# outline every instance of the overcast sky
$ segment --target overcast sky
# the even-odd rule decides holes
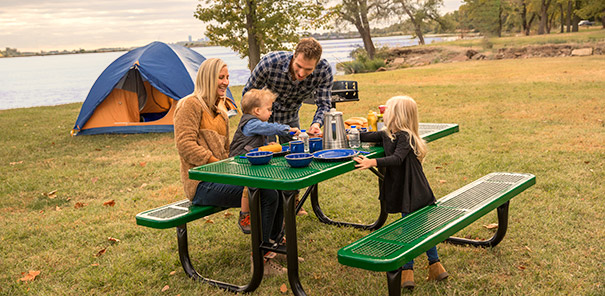
[[[152,0],[91,0],[87,1],[77,0],[0,0],[0,48],[16,48],[20,51],[61,50],[84,49],[94,49],[106,47],[123,47],[142,46],[153,41],[174,42],[187,40],[190,35],[195,40],[204,37],[205,24],[194,18],[193,14],[199,2],[195,0],[172,0],[168,1]],[[443,12],[455,11],[460,6],[461,0],[444,0]]]

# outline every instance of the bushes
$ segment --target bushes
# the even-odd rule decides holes
[[[344,71],[345,74],[364,73],[370,72],[374,72],[378,69],[386,66],[384,58],[386,49],[387,48],[377,49],[374,59],[369,59],[369,58],[365,50],[361,48],[358,48],[352,51],[350,55],[353,59],[352,61],[338,63],[336,66],[338,70]]]

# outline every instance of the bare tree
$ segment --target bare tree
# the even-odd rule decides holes
[[[424,45],[425,43],[423,35],[423,27],[425,22],[429,20],[434,20],[438,22],[443,26],[441,22],[438,10],[443,4],[443,0],[392,0],[396,11],[400,10],[408,16],[414,27],[414,31],[419,40],[419,44]]]
[[[371,34],[370,21],[384,18],[388,15],[381,10],[384,8],[384,0],[343,0],[342,3],[330,8],[330,10],[336,17],[337,23],[344,21],[353,24],[359,33],[363,41],[365,49],[370,59],[373,59],[376,51],[371,38]]]

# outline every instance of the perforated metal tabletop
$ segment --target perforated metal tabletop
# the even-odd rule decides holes
[[[353,160],[337,162],[325,162],[313,160],[307,168],[291,168],[283,156],[274,157],[268,165],[251,165],[248,160],[237,157],[233,157],[217,162],[194,168],[189,171],[189,178],[196,180],[261,188],[265,188],[281,190],[295,190],[307,187],[355,169]],[[419,127],[419,133],[428,142],[438,139],[458,131],[458,124],[421,123]],[[366,157],[375,158],[384,156],[384,149],[380,147],[370,147],[366,149],[361,148],[357,150],[371,152]]]

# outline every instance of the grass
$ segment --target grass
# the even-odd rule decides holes
[[[418,101],[422,122],[459,123],[461,132],[429,144],[429,155],[423,167],[438,198],[490,172],[503,171],[531,173],[537,175],[537,184],[511,201],[509,232],[504,241],[493,250],[439,244],[439,253],[451,277],[444,283],[426,283],[425,255],[417,259],[415,295],[486,295],[604,295],[605,217],[604,187],[605,99],[603,88],[605,61],[601,56],[465,62],[338,77],[359,82],[361,102],[338,104],[345,117],[363,116],[393,95],[408,94]],[[136,227],[134,217],[139,212],[184,198],[178,172],[179,161],[171,134],[68,136],[82,104],[65,105],[0,111],[0,255],[0,295],[231,295],[222,290],[192,281],[183,272],[178,259],[175,231]],[[338,249],[365,235],[366,231],[324,225],[311,215],[298,218],[299,252],[307,260],[299,266],[302,283],[308,295],[383,295],[387,293],[385,275],[339,265],[335,256]],[[210,277],[243,284],[249,280],[249,240],[236,227],[237,208],[196,222],[189,225],[190,253],[199,272]],[[334,219],[369,222],[377,215],[376,181],[368,171],[350,173],[320,184],[320,198],[324,211]],[[493,231],[482,226],[497,221],[494,212],[458,233],[466,237],[490,237]],[[286,276],[266,278],[254,295],[278,295],[282,284],[288,285]],[[304,126],[308,125],[315,109],[306,104],[300,111]],[[22,273],[31,270],[42,271],[35,281],[21,283]],[[103,206],[109,200],[115,200],[115,206]],[[234,94],[241,93],[241,87],[233,87]],[[108,237],[120,239],[118,243],[109,241]],[[231,128],[235,127],[237,120],[231,119]]]

